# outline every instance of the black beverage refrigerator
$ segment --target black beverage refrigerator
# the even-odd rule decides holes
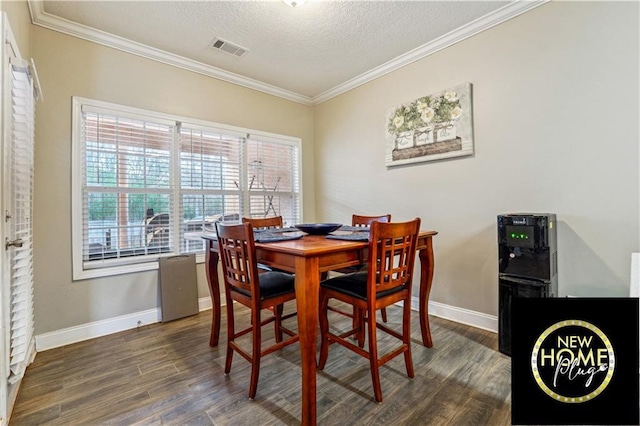
[[[498,235],[499,287],[499,351],[511,356],[511,337],[512,333],[511,324],[512,299],[518,297],[537,298],[558,297],[557,262],[557,230],[555,214],[540,214],[524,213],[499,215],[497,219]]]

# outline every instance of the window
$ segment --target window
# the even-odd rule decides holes
[[[214,232],[215,222],[238,222],[242,216],[265,217],[282,215],[286,224],[298,223],[301,215],[300,168],[300,139],[257,132],[74,97],[73,170],[73,221],[74,279],[78,279],[153,269],[157,269],[157,258],[163,255],[204,252],[203,231]]]

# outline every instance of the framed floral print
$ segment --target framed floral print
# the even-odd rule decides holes
[[[411,163],[437,160],[455,157],[472,155],[474,152],[473,143],[471,83],[466,83],[439,92],[418,98],[413,101],[388,110],[386,116],[386,166],[393,166]]]

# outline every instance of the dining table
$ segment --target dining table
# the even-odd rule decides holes
[[[315,425],[317,420],[316,401],[316,360],[318,329],[318,306],[320,278],[322,273],[351,266],[360,265],[366,262],[369,244],[366,240],[331,239],[323,235],[304,235],[300,238],[281,241],[263,242],[256,239],[256,258],[258,262],[272,268],[295,273],[295,286],[299,341],[301,354],[302,385],[301,406],[301,425]],[[430,348],[433,344],[430,331],[428,313],[428,301],[433,279],[434,267],[434,257],[432,239],[437,233],[436,231],[420,231],[417,244],[417,254],[420,260],[419,313],[422,342],[424,346]],[[209,345],[213,347],[218,345],[220,333],[221,313],[221,300],[220,285],[218,273],[219,249],[215,233],[203,233],[202,238],[206,241],[205,260],[205,270],[212,301],[212,321]]]

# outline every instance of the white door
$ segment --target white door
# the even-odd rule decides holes
[[[0,341],[0,425],[4,425],[8,423],[8,380],[8,360],[9,356],[7,343],[8,337],[8,333],[5,326],[5,303],[7,290],[4,284],[8,282],[8,272],[7,263],[4,253],[0,258]],[[0,211],[4,211],[4,144],[6,132],[5,130],[6,116],[5,111],[7,103],[7,94],[5,88],[6,77],[7,47],[5,42],[6,24],[6,17],[3,12],[0,18],[0,51],[2,59],[2,66],[0,66],[0,118],[2,134],[0,136],[2,144],[0,147]],[[5,232],[4,227],[0,225],[0,241],[4,241]]]
[[[6,422],[26,367],[35,353],[33,330],[33,288],[32,221],[34,118],[34,88],[28,62],[22,60],[4,14],[2,20],[3,47],[2,78],[2,154],[0,184],[2,193],[0,215],[0,234],[3,254],[1,260],[2,285],[0,291],[0,310],[2,321],[2,354],[0,362],[2,377],[0,381],[0,423]]]

